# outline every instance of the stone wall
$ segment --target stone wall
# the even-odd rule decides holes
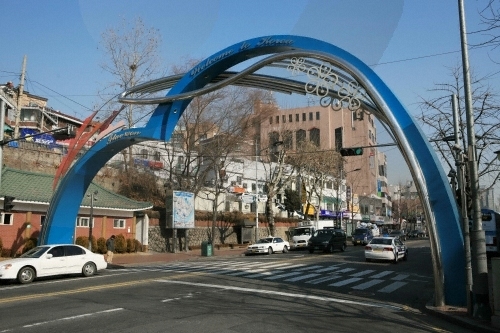
[[[149,229],[149,243],[148,250],[155,252],[172,252],[172,229],[168,229],[158,225],[152,225]],[[198,249],[204,241],[208,241],[211,230],[208,226],[197,226],[196,228],[188,229],[188,245],[189,249]],[[231,227],[224,231],[225,238],[223,243],[233,245],[238,244],[242,244],[241,239],[241,227]],[[284,226],[277,225],[276,230],[276,236],[281,237],[285,240],[290,240],[289,233],[291,227],[286,225]],[[177,229],[177,238],[178,242],[177,249],[185,249],[186,242],[185,231],[187,229]],[[259,238],[269,236],[269,228],[264,224],[259,227]],[[215,246],[219,245],[223,242],[220,241],[220,230],[216,228]],[[247,231],[254,235],[254,227]]]

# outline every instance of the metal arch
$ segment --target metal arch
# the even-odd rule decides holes
[[[253,67],[219,83],[210,84],[217,76],[230,68],[251,58],[269,54],[277,54],[274,60],[284,59],[293,54],[324,59],[350,75],[358,82],[362,82],[364,88],[375,106],[374,111],[379,119],[383,119],[391,130],[422,194],[424,206],[431,231],[431,239],[432,249],[435,260],[434,268],[436,299],[436,305],[442,305],[445,301],[451,305],[465,305],[465,260],[463,248],[463,240],[457,208],[445,174],[430,144],[410,115],[392,92],[368,66],[349,53],[335,46],[322,41],[306,37],[283,35],[285,36],[267,36],[250,39],[233,45],[205,59],[183,76],[169,91],[165,100],[158,105],[145,127],[121,131],[99,141],[79,160],[71,168],[54,195],[47,217],[49,228],[53,222],[61,229],[43,237],[42,242],[68,241],[67,237],[72,237],[75,221],[66,221],[69,216],[76,216],[79,202],[74,197],[82,196],[98,170],[97,165],[103,165],[112,155],[113,149],[122,149],[142,140],[168,140],[172,133],[182,113],[196,94],[201,92],[209,92],[242,79],[245,75],[253,73]],[[441,243],[445,245],[439,248]]]

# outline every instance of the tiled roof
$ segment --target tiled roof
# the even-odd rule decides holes
[[[3,168],[0,190],[0,197],[9,196],[15,197],[16,201],[44,203],[49,204],[53,194],[52,186],[54,178],[54,175],[41,174],[8,168]],[[93,207],[98,208],[115,209],[133,211],[149,209],[153,206],[148,202],[141,202],[130,199],[108,190],[92,182],[89,187],[82,201],[81,206],[90,207],[90,194],[97,190],[98,192]]]

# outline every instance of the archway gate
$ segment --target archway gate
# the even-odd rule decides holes
[[[351,54],[326,42],[306,37],[287,35],[278,35],[254,38],[240,42],[218,52],[202,61],[182,76],[174,76],[149,82],[135,87],[123,93],[119,100],[123,103],[159,104],[144,127],[127,129],[110,134],[97,142],[73,165],[62,179],[52,199],[40,240],[41,244],[72,243],[77,213],[83,197],[92,179],[108,160],[127,147],[146,140],[169,140],[180,117],[193,97],[207,93],[228,85],[239,85],[263,88],[287,93],[314,94],[320,97],[322,106],[330,105],[334,111],[346,106],[355,112],[358,108],[370,111],[388,130],[397,144],[411,171],[422,200],[430,233],[436,296],[436,305],[462,305],[466,304],[465,279],[465,259],[463,239],[457,207],[444,171],[427,139],[412,117],[392,92],[368,66]],[[271,75],[261,75],[256,72],[266,67],[284,71],[296,79],[289,79]],[[164,97],[135,99],[128,97],[133,93],[151,93],[171,88]],[[239,72],[227,71],[235,66],[240,66],[252,59],[253,63]]]

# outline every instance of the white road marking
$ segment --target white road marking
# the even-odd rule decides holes
[[[406,282],[395,282],[383,288],[378,290],[378,292],[389,293],[390,293],[403,286],[407,284]]]
[[[362,278],[352,278],[345,280],[341,281],[331,284],[329,284],[329,286],[340,287],[338,286],[343,286],[349,284],[354,283],[358,281],[362,280]]]
[[[396,306],[389,304],[370,302],[365,302],[327,297],[294,293],[290,293],[277,291],[258,289],[230,286],[219,285],[200,283],[196,283],[184,281],[163,279],[158,279],[157,282],[163,283],[178,284],[210,288],[215,288],[225,290],[244,292],[255,294],[262,294],[275,295],[287,297],[294,299],[298,298],[337,303],[359,305],[361,306],[383,308],[395,311],[401,311],[405,309],[402,307]]]
[[[57,322],[71,320],[79,319],[81,318],[94,316],[96,315],[109,313],[124,310],[123,308],[114,308],[116,309],[112,309],[106,310],[90,313],[83,314],[74,316],[66,317],[48,321],[33,323],[34,324],[25,325],[22,327],[27,328],[34,327]]]
[[[357,285],[351,288],[353,289],[360,290],[364,290],[373,286],[381,283],[385,280],[373,279],[364,283]]]

